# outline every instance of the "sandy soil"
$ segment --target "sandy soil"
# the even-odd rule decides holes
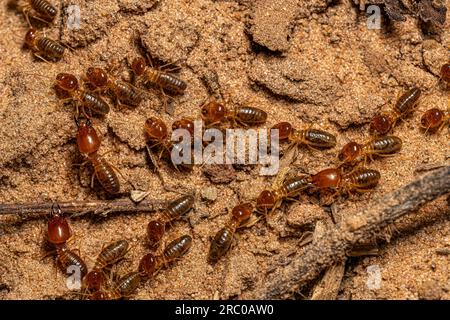
[[[425,166],[449,164],[449,137],[447,129],[436,135],[425,135],[418,126],[421,112],[430,107],[448,108],[449,93],[436,86],[440,66],[450,59],[450,21],[434,35],[424,35],[415,17],[408,15],[406,22],[384,25],[380,31],[366,28],[366,17],[350,0],[331,4],[324,0],[297,1],[267,0],[216,1],[206,0],[71,0],[80,6],[82,22],[80,30],[68,30],[64,14],[45,31],[47,36],[66,41],[73,49],[60,62],[48,64],[35,59],[22,45],[27,26],[21,15],[7,8],[4,2],[0,5],[0,120],[0,201],[4,203],[34,201],[63,201],[106,198],[98,186],[93,190],[89,187],[90,171],[72,166],[83,161],[76,149],[73,109],[58,102],[52,89],[53,79],[58,72],[66,71],[81,76],[89,66],[105,66],[116,58],[122,62],[125,77],[130,59],[145,52],[163,63],[177,62],[183,66],[178,75],[190,84],[185,94],[174,99],[174,115],[166,114],[158,91],[151,91],[144,103],[134,109],[114,107],[105,119],[95,122],[103,137],[102,150],[118,150],[106,156],[141,190],[153,189],[152,199],[172,199],[178,195],[164,191],[160,181],[148,165],[144,148],[143,123],[148,116],[159,116],[169,123],[183,116],[198,117],[200,105],[211,95],[220,96],[234,104],[248,104],[262,108],[269,114],[268,126],[280,121],[289,121],[300,129],[313,125],[338,134],[338,147],[328,151],[314,152],[304,149],[294,165],[299,171],[312,173],[335,164],[337,149],[351,139],[365,141],[368,137],[368,122],[377,111],[390,109],[400,91],[418,85],[426,92],[417,112],[396,127],[395,133],[405,142],[401,155],[374,161],[370,166],[382,172],[382,182],[374,192],[355,197],[343,203],[339,211],[347,215],[377,198],[415,179],[415,169]],[[200,194],[205,187],[214,187],[219,197],[210,203],[197,198],[197,208],[186,221],[176,222],[164,239],[165,243],[181,234],[191,234],[194,239],[193,247],[185,257],[140,287],[133,299],[188,299],[235,298],[254,289],[270,269],[279,268],[305,249],[299,246],[303,232],[313,229],[317,219],[331,220],[326,210],[312,203],[288,205],[252,227],[239,232],[235,247],[214,268],[205,262],[211,236],[228,220],[227,211],[239,202],[252,199],[274,179],[258,176],[258,168],[237,168],[230,183],[214,184],[197,166],[191,174],[179,174],[163,162],[161,170],[171,186]],[[387,241],[377,239],[379,256],[349,258],[338,299],[387,299],[450,298],[450,257],[438,249],[450,249],[450,211],[446,201],[440,199],[397,223],[386,235]],[[18,223],[13,217],[1,216],[0,221],[0,299],[45,299],[63,297],[68,291],[60,271],[56,272],[52,259],[42,260],[46,220]],[[135,269],[141,256],[148,250],[144,244],[144,233],[151,214],[110,216],[96,221],[87,218],[71,220],[71,225],[76,236],[71,246],[80,250],[90,266],[104,243],[126,238],[132,245],[128,258],[119,266],[119,272]],[[379,265],[382,277],[381,288],[374,290],[367,289],[367,266]],[[124,192],[132,188],[123,181]],[[142,46],[137,45],[136,38],[142,39]]]

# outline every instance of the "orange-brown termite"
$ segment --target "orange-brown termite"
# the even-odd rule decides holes
[[[220,124],[226,121],[229,121],[234,124],[239,124],[243,126],[251,126],[263,124],[267,121],[267,113],[259,108],[247,106],[238,106],[231,110],[230,110],[220,103],[215,100],[211,100],[202,106],[201,111],[202,118],[205,123],[207,127],[209,127]]]
[[[146,133],[148,141],[151,143],[151,147],[156,147],[158,146],[165,150],[169,150],[171,146],[171,142],[168,138],[169,133],[166,124],[160,119],[155,117],[151,117],[146,120],[145,124],[144,129]]]
[[[391,112],[384,113],[375,115],[370,124],[370,131],[371,131],[379,135],[384,135],[388,133],[395,125],[399,120],[403,120],[408,114],[412,112],[417,105],[421,96],[422,91],[420,88],[414,87],[406,92],[398,98]]]
[[[332,134],[328,132],[322,130],[316,129],[311,128],[303,130],[298,130],[294,129],[292,125],[288,122],[281,122],[274,125],[271,129],[275,129],[279,130],[279,141],[288,141],[295,145],[305,145],[310,148],[333,148],[336,144],[336,137]]]
[[[153,247],[158,244],[161,240],[165,232],[166,225],[171,223],[176,220],[180,218],[193,208],[195,199],[192,195],[186,195],[169,202],[168,206],[163,212],[162,216],[160,219],[149,221],[147,228],[147,236],[150,246]]]
[[[147,65],[144,58],[138,57],[133,60],[131,67],[133,71],[137,77],[142,77],[146,82],[176,94],[183,94],[187,87],[187,83],[182,80],[169,73],[149,67]]]
[[[90,124],[89,120],[87,121],[82,121],[78,123],[77,142],[79,152],[86,156],[89,162],[93,165],[94,173],[92,177],[91,186],[93,185],[94,177],[95,176],[106,191],[111,194],[116,194],[120,192],[120,182],[115,172],[115,168],[110,165],[105,158],[99,155],[98,152],[100,145],[100,140],[94,128]]]
[[[97,291],[91,294],[90,297],[91,300],[116,300],[128,297],[132,295],[137,289],[141,281],[141,277],[140,272],[131,272],[121,277],[114,285],[113,288]]]
[[[446,83],[447,84],[447,88],[450,88],[450,63],[446,63],[441,67],[440,74],[440,80]]]
[[[275,210],[280,205],[282,201],[288,199],[292,199],[298,196],[302,192],[308,188],[312,186],[311,176],[307,175],[305,176],[292,177],[283,181],[281,185],[273,190],[263,190],[259,195],[256,201],[256,208],[258,212],[264,213]]]
[[[143,100],[143,96],[141,92],[135,87],[129,83],[126,82],[107,74],[107,73],[104,69],[95,67],[89,67],[86,73],[87,81],[95,87],[100,90],[108,90],[113,93],[118,102],[129,106],[134,107],[138,106]]]
[[[30,28],[26,34],[25,38],[25,42],[28,47],[32,50],[34,55],[39,58],[45,61],[51,60],[54,61],[61,59],[65,51],[65,47],[60,43],[42,35],[41,33],[34,28]]]
[[[343,146],[341,150],[338,155],[338,159],[345,164],[353,163],[362,158],[366,161],[368,159],[372,159],[373,156],[387,156],[391,155],[400,151],[402,147],[402,140],[395,136],[383,136],[381,137],[376,137],[364,144],[360,144],[354,141],[352,141]]]
[[[52,209],[53,213],[52,218],[48,221],[47,228],[47,240],[56,248],[57,261],[62,270],[67,273],[77,272],[75,270],[71,270],[68,268],[78,269],[80,278],[81,279],[87,274],[87,267],[82,258],[67,247],[67,242],[71,236],[71,232],[70,227],[66,219],[61,215],[61,211],[58,207],[58,212],[56,212]]]
[[[85,263],[81,257],[70,249],[68,249],[66,245],[61,246],[56,247],[57,260],[62,270],[68,274],[76,273],[78,270],[78,274],[80,277],[80,281],[87,273],[87,267]]]
[[[181,258],[190,248],[192,244],[192,237],[185,235],[174,240],[167,245],[162,254],[156,256],[151,253],[149,253],[142,257],[139,266],[139,271],[142,277],[150,277],[163,267],[167,267],[171,263]]]
[[[253,206],[247,203],[235,206],[232,210],[232,216],[225,226],[216,233],[211,243],[208,256],[208,261],[214,263],[218,261],[229,249],[233,240],[236,230],[242,226],[245,222],[249,220],[253,210]]]
[[[95,262],[94,268],[87,274],[84,280],[84,286],[86,290],[93,291],[97,291],[101,288],[105,286],[106,282],[106,277],[103,271],[106,267],[115,263],[123,258],[128,251],[129,243],[125,240],[119,240],[111,243],[102,249]]]
[[[67,73],[59,73],[56,77],[56,87],[65,92],[69,95],[70,99],[77,101],[81,104],[81,110],[84,115],[88,118],[90,116],[86,113],[86,109],[87,109],[98,115],[106,115],[110,110],[109,105],[99,96],[93,93],[87,91],[79,87],[78,79],[74,75]]]
[[[28,18],[31,17],[38,20],[48,24],[52,22],[55,18],[58,12],[56,8],[49,1],[45,0],[17,0],[17,7],[23,14],[29,25],[32,26]]]
[[[179,129],[183,129],[187,131],[191,136],[193,140],[194,137],[194,132],[195,128],[194,123],[191,119],[186,118],[182,118],[173,122],[172,127],[172,131],[178,130]]]
[[[356,169],[349,173],[343,174],[341,168],[329,168],[312,175],[312,184],[321,191],[330,189],[335,191],[336,193],[353,192],[351,191],[364,192],[369,191],[375,188],[378,184],[381,177],[380,173],[376,170],[361,168]]]
[[[431,131],[432,132],[436,132],[441,130],[444,126],[450,122],[450,113],[449,111],[445,111],[438,108],[434,108],[427,110],[422,116],[420,122],[421,127],[425,129],[425,132]]]

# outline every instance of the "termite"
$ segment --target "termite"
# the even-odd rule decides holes
[[[86,73],[86,77],[88,82],[98,89],[103,90],[109,89],[114,95],[118,102],[129,106],[134,107],[138,106],[143,100],[143,96],[137,88],[130,84],[117,78],[109,76],[105,70],[101,68],[89,67]]]
[[[208,255],[208,260],[212,263],[216,262],[228,251],[230,247],[237,229],[240,228],[245,221],[249,220],[253,210],[253,206],[250,204],[242,204],[235,206],[232,210],[232,216],[225,226],[217,232],[212,241],[210,247]]]
[[[283,181],[280,187],[276,188],[273,190],[263,190],[259,195],[256,201],[256,208],[258,212],[266,213],[270,210],[272,211],[276,209],[280,205],[283,200],[288,199],[292,199],[299,195],[303,191],[312,186],[311,176],[307,175],[308,176],[302,176],[289,178]]]
[[[194,123],[191,119],[186,118],[182,118],[182,119],[177,120],[172,123],[172,131],[178,130],[179,129],[183,129],[187,131],[191,136],[192,140],[194,139],[194,132],[195,128]]]
[[[422,92],[420,88],[414,87],[406,92],[398,98],[391,112],[384,113],[375,115],[370,124],[370,131],[375,133],[379,135],[384,135],[388,133],[396,124],[399,120],[403,120],[408,114],[412,112],[418,103],[420,99]]]
[[[391,155],[400,151],[402,147],[402,140],[395,136],[383,136],[381,137],[376,137],[364,144],[360,144],[354,141],[352,141],[343,146],[341,150],[338,155],[338,159],[344,163],[344,164],[356,162],[359,158],[364,158],[364,162],[367,159],[372,159],[373,156],[386,156]]]
[[[98,154],[98,152],[100,145],[100,140],[94,128],[90,125],[90,121],[88,119],[87,121],[77,122],[78,127],[77,138],[78,151],[83,154],[93,166],[94,170],[91,181],[91,187],[93,186],[94,176],[95,176],[106,191],[111,194],[116,194],[120,192],[120,183],[115,171],[116,169],[108,163],[106,159]]]
[[[128,297],[132,295],[136,290],[140,284],[141,280],[140,272],[130,272],[119,279],[114,285],[114,287],[108,290],[102,290],[94,292],[90,297],[91,300],[116,300]]]
[[[450,88],[450,63],[446,63],[441,67],[440,74],[440,80],[444,81],[447,85],[447,89]]]
[[[211,100],[202,106],[201,111],[202,118],[206,125],[206,126],[210,127],[224,122],[229,121],[234,124],[239,124],[246,127],[249,126],[260,125],[265,123],[267,119],[267,113],[259,108],[247,106],[238,106],[231,110],[228,110],[224,105],[220,103],[215,100]]]
[[[171,223],[184,215],[193,208],[194,203],[195,199],[192,195],[185,195],[170,202],[165,210],[164,210],[161,218],[157,220],[150,221],[147,227],[147,236],[150,246],[153,247],[159,243],[163,236],[165,232],[166,225]]]
[[[52,22],[55,18],[58,12],[56,8],[47,0],[22,0],[23,4],[19,1],[18,7],[22,12],[29,25],[31,26],[29,19],[29,17],[36,19],[48,24]]]
[[[303,130],[298,130],[294,129],[292,125],[288,122],[282,122],[275,125],[271,128],[279,130],[279,141],[289,141],[293,145],[305,145],[310,148],[314,149],[315,148],[333,148],[336,144],[336,137],[332,134],[328,132],[322,130],[316,129],[311,128]]]
[[[110,110],[109,105],[99,96],[95,94],[80,88],[77,78],[73,75],[68,73],[59,73],[56,77],[56,87],[62,90],[67,93],[71,97],[68,99],[72,99],[79,102],[81,105],[81,111],[87,119],[91,117],[86,113],[86,109],[88,109],[96,114],[101,115],[106,115]]]
[[[25,42],[28,47],[32,50],[34,55],[39,58],[46,62],[49,60],[56,61],[62,58],[65,51],[65,47],[60,43],[49,38],[44,36],[34,28],[30,28],[26,34],[25,38]]]
[[[47,240],[56,248],[57,261],[64,272],[70,271],[67,269],[72,266],[78,269],[81,280],[86,274],[87,272],[87,267],[85,263],[81,257],[72,251],[67,248],[67,242],[71,236],[71,232],[70,227],[66,219],[61,216],[61,211],[58,207],[57,213],[52,207],[52,218],[48,221],[47,226]]]
[[[56,247],[57,256],[57,260],[61,268],[64,272],[68,273],[70,267],[78,269],[80,277],[80,281],[87,273],[87,267],[85,263],[81,257],[72,251],[73,250],[68,249],[66,245]]]
[[[431,131],[434,132],[440,131],[445,125],[447,123],[449,123],[450,119],[450,113],[449,111],[445,111],[438,108],[434,108],[427,110],[422,116],[420,122],[421,127],[425,129],[425,132]]]
[[[101,251],[96,260],[95,264],[94,269],[103,269],[107,266],[113,264],[119,260],[123,258],[128,251],[129,246],[128,241],[124,240],[120,240],[113,242],[107,246]]]
[[[138,57],[133,60],[131,67],[136,76],[144,78],[145,81],[152,84],[176,94],[183,94],[187,87],[187,83],[182,80],[169,73],[149,67],[147,65],[144,58]]]
[[[377,170],[363,168],[359,168],[347,174],[343,174],[341,168],[329,168],[312,175],[312,183],[317,189],[322,190],[330,189],[340,193],[346,192],[350,193],[351,191],[364,192],[372,190],[377,186],[381,176]]]
[[[361,192],[365,192],[373,190],[378,184],[381,177],[380,173],[376,170],[363,168],[359,168],[343,176],[343,189],[349,192],[353,191]]]
[[[90,292],[94,292],[99,291],[106,287],[107,281],[108,280],[106,275],[103,270],[98,270],[94,269],[94,270],[89,271],[84,278],[83,282],[83,286],[84,290]]]
[[[170,140],[168,130],[166,124],[160,119],[155,117],[151,117],[146,120],[144,127],[145,133],[151,149],[154,148],[158,150],[159,148],[159,159],[164,155],[169,157],[172,164],[178,170],[178,165],[188,170],[192,169],[192,160],[193,152],[191,152],[191,163],[186,163],[177,164],[173,161],[172,154],[179,154],[181,158],[184,151],[181,145],[174,143]],[[193,129],[193,123],[192,126],[188,125]]]
[[[179,259],[189,250],[192,245],[192,237],[185,235],[181,237],[174,240],[167,245],[162,254],[156,256],[151,253],[145,255],[142,258],[139,265],[139,271],[142,277],[150,277],[163,267],[167,267],[171,263]]]
[[[148,141],[152,143],[151,147],[155,147],[159,146],[166,150],[170,150],[171,143],[168,137],[168,130],[166,124],[160,119],[155,117],[151,117],[146,120],[145,124],[144,129],[146,133]]]

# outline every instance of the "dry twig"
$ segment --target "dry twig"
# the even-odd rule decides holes
[[[74,218],[88,214],[99,215],[107,215],[108,213],[135,212],[149,212],[158,210],[164,207],[166,200],[145,199],[139,203],[135,203],[128,198],[121,198],[123,199],[87,201],[57,202],[63,213]],[[32,203],[10,204],[0,204],[0,215],[19,215],[23,220],[34,219],[48,216],[54,203],[45,202],[47,203]]]
[[[434,171],[415,181],[383,197],[358,213],[343,220],[337,227],[327,230],[324,236],[310,246],[302,256],[284,268],[278,269],[263,282],[262,286],[244,298],[270,299],[277,298],[289,298],[293,292],[318,277],[322,271],[336,263],[342,262],[349,250],[359,241],[366,239],[371,239],[376,232],[406,214],[414,211],[423,205],[437,198],[450,192],[450,165]]]

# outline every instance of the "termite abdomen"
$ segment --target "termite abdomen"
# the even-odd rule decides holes
[[[307,176],[303,177],[295,177],[285,180],[283,183],[284,192],[286,197],[294,197],[298,195],[301,192],[312,185],[312,181],[310,176]]]
[[[311,147],[326,148],[333,148],[336,144],[336,137],[333,135],[325,131],[317,129],[308,129],[306,130],[302,130],[294,132],[293,137],[293,142],[297,142],[305,144]]]
[[[56,16],[57,14],[57,9],[47,1],[45,0],[29,0],[31,6],[36,12],[52,21]]]
[[[115,287],[120,293],[121,297],[127,297],[133,294],[138,287],[140,283],[141,279],[140,273],[138,272],[131,272],[120,278]]]
[[[215,236],[211,243],[208,256],[209,261],[213,263],[217,262],[229,249],[233,240],[234,234],[234,230],[227,226],[218,231]]]
[[[371,148],[372,148],[374,153],[379,154],[390,154],[398,152],[401,148],[402,146],[402,140],[399,138],[395,136],[386,136],[373,140],[371,144]]]
[[[120,183],[118,178],[114,170],[104,158],[95,153],[89,156],[89,160],[90,159],[93,165],[95,174],[97,178],[102,186],[107,192],[111,194],[115,194],[119,193],[120,189]]]
[[[109,265],[114,263],[123,258],[128,250],[128,242],[125,240],[119,240],[108,245],[102,250],[97,258],[94,268],[98,269],[102,269]]]
[[[44,55],[50,58],[56,59],[60,59],[63,55],[65,51],[65,50],[64,46],[63,46],[57,42],[46,37],[42,37],[37,40],[37,41],[36,45],[38,49],[44,53]]]
[[[185,235],[181,237],[176,239],[169,243],[165,249],[163,254],[167,263],[175,260],[179,258],[187,252],[190,248],[192,244],[192,237],[188,236],[189,235]]]
[[[147,80],[151,83],[161,87],[161,88],[166,89],[173,93],[182,94],[187,89],[187,84],[182,80],[170,74],[157,70],[149,68],[147,72]]]
[[[379,171],[370,169],[357,169],[357,170],[345,176],[344,180],[350,185],[346,186],[350,189],[355,189],[361,191],[371,190],[377,186],[381,177]]]
[[[186,195],[172,201],[168,204],[166,212],[167,214],[169,219],[172,220],[176,219],[180,217],[187,212],[193,207],[195,199],[192,195]]]
[[[142,94],[135,88],[133,86],[122,81],[116,80],[114,83],[113,91],[117,98],[120,102],[130,106],[135,107],[139,105],[142,102],[143,98]]]
[[[87,267],[84,261],[75,253],[64,246],[57,249],[57,259],[60,265],[64,272],[69,273],[77,272],[77,270],[81,280],[87,273]],[[69,270],[72,268],[73,270]]]
[[[263,124],[266,122],[267,118],[267,113],[264,111],[258,108],[250,107],[238,107],[235,112],[235,115],[236,121],[247,125],[256,125]]]
[[[421,95],[421,89],[419,88],[412,88],[406,92],[399,98],[394,107],[394,109],[400,116],[409,113],[412,109],[417,103]]]
[[[110,109],[109,105],[100,97],[94,94],[84,91],[81,94],[81,99],[85,107],[89,109],[96,114],[101,115],[105,115],[109,113]]]

